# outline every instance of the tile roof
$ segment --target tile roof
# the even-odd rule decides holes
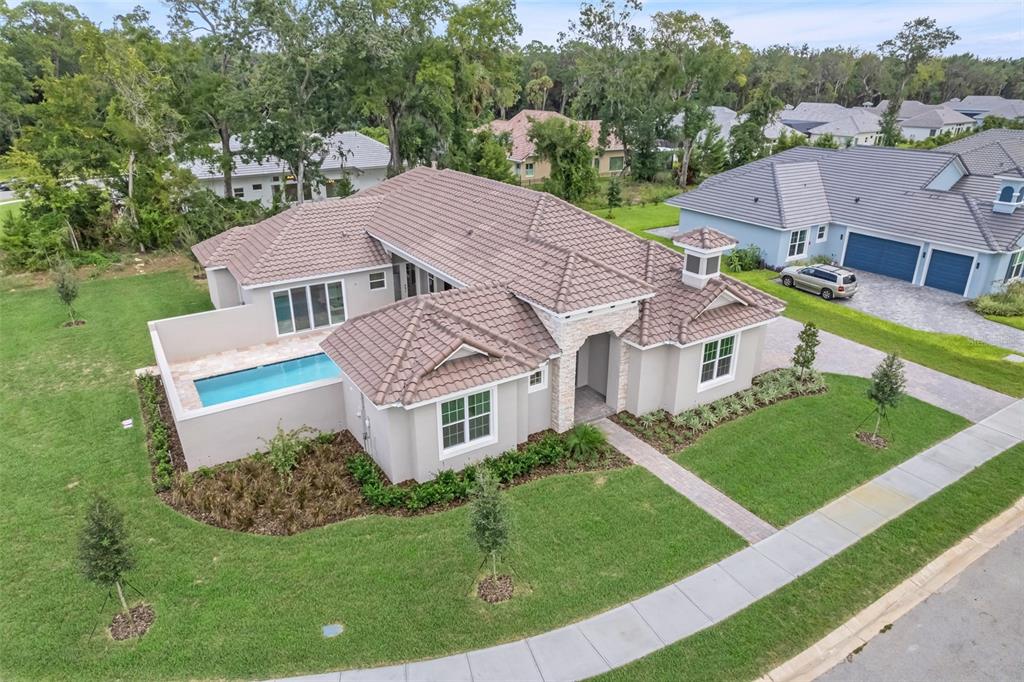
[[[327,140],[328,153],[321,166],[321,170],[337,170],[343,167],[352,170],[360,170],[386,167],[390,159],[390,152],[388,146],[356,131],[347,131],[330,136]],[[276,157],[270,157],[264,160],[245,161],[239,156],[245,147],[237,137],[233,137],[229,144],[232,151],[236,154],[233,177],[241,177],[292,173],[286,162]],[[197,160],[185,165],[198,179],[215,179],[224,177],[218,165],[204,160]],[[220,144],[210,146],[218,153]]]
[[[529,305],[519,299],[501,282],[410,298],[346,321],[320,345],[369,399],[377,405],[412,404],[533,371],[559,350],[549,333]],[[464,346],[480,351],[446,360]]]
[[[940,128],[947,125],[974,124],[974,120],[956,111],[944,106],[936,106],[905,119],[900,123],[901,127]]]
[[[872,133],[877,132],[881,129],[879,116],[871,112],[863,109],[851,109],[848,115],[836,118],[809,129],[809,133],[818,135],[831,134],[835,136],[850,137],[863,133]]]
[[[568,121],[572,120],[557,112],[541,110],[524,109],[520,111],[510,119],[506,120],[499,119],[492,121],[484,127],[488,127],[497,134],[509,133],[511,140],[511,150],[508,157],[514,161],[521,162],[535,156],[536,151],[534,143],[529,139],[529,130],[534,121],[543,121],[553,118],[558,118]],[[591,133],[591,147],[599,149],[601,120],[580,120],[575,122],[589,129]],[[622,143],[613,135],[609,134],[605,150],[619,150],[623,149]]]
[[[256,224],[232,228],[212,238],[195,245],[192,250],[203,267],[226,267],[243,287],[333,274],[375,266],[390,265],[391,261],[378,242],[367,235],[364,226],[372,217],[380,202],[380,198],[353,196],[346,199],[330,199],[301,203]]]
[[[987,114],[998,108],[1002,107],[1009,102],[1024,102],[1018,99],[1012,100],[996,95],[969,95],[960,100],[952,99],[944,104],[959,112],[969,111],[983,114]]]
[[[719,249],[726,248],[738,244],[738,240],[724,233],[709,227],[701,227],[673,236],[673,243],[683,247],[689,246],[705,250]]]
[[[780,229],[807,227],[829,221],[856,227],[868,227],[913,238],[988,251],[1012,250],[1024,231],[1024,212],[1005,214],[992,212],[993,193],[980,183],[957,183],[950,192],[925,189],[940,172],[959,157],[973,175],[990,175],[1010,172],[1013,159],[1024,140],[1023,131],[987,131],[995,135],[978,134],[936,150],[916,150],[866,146],[837,150],[795,148],[708,179],[698,188],[669,200],[669,204],[690,210]],[[804,202],[805,196],[817,197],[813,202]]]

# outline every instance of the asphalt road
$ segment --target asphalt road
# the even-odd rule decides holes
[[[875,637],[862,651],[818,679],[827,682],[879,681],[906,682],[1019,681],[1024,679],[1024,530],[1019,530],[982,557],[935,594],[892,625],[891,629]]]

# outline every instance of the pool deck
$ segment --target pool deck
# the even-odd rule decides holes
[[[334,330],[329,329],[282,337],[276,341],[208,355],[193,360],[171,364],[170,368],[173,381],[182,405],[186,410],[198,410],[203,406],[194,384],[195,380],[301,357],[321,353],[320,342]]]

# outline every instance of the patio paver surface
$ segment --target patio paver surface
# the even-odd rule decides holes
[[[1006,449],[979,435],[990,429],[1012,437],[1013,445],[1024,440],[1024,398],[960,433],[970,437],[971,461],[956,459],[958,471],[947,467],[935,453],[964,453],[943,441],[757,543],[670,586],[567,627],[522,640],[437,660],[414,662],[385,668],[292,678],[289,682],[300,680],[333,681],[430,679],[441,660],[455,667],[462,656],[468,659],[472,680],[521,680],[582,679],[635,659],[726,618],[816,566],[899,514],[906,501],[893,505],[902,498],[920,501]],[[706,619],[706,623],[670,590],[677,589]],[[770,566],[769,576],[756,575]],[[580,633],[592,649],[588,649],[576,633]]]

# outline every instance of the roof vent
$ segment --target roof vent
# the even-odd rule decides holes
[[[854,199],[854,203],[857,204],[861,203],[860,202],[860,197],[855,197]]]
[[[468,236],[472,236],[474,231],[473,228],[469,228],[468,230],[467,228],[466,235]]]
[[[753,201],[755,204],[758,203],[759,199],[760,198],[755,196],[753,199]]]

